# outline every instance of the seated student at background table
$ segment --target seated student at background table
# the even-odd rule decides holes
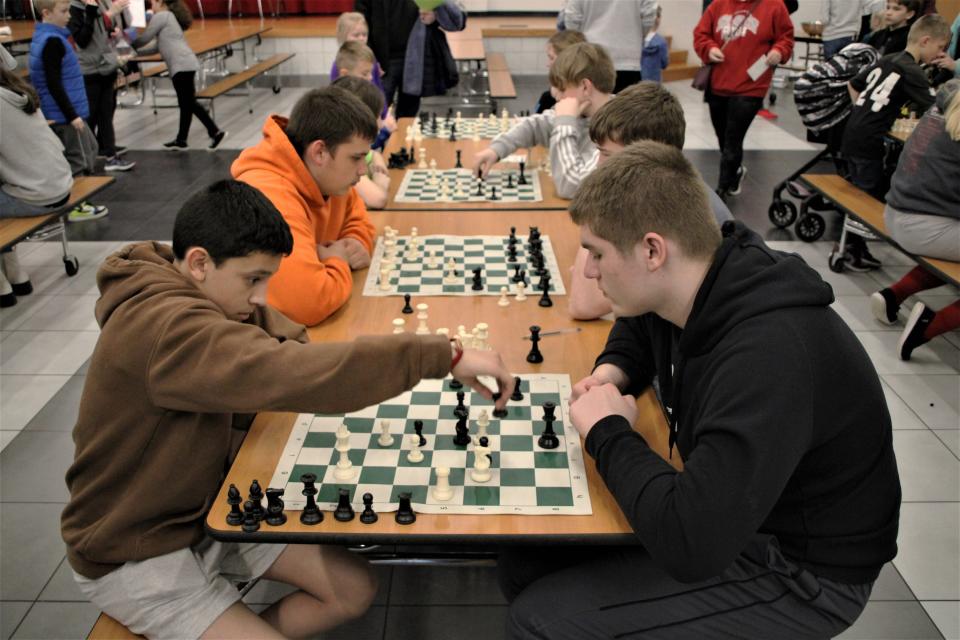
[[[651,140],[664,143],[682,150],[685,138],[685,119],[683,109],[679,101],[670,91],[653,81],[643,81],[625,88],[597,111],[590,120],[589,136],[599,149],[598,166],[633,142]],[[611,312],[610,302],[604,297],[595,280],[586,278],[583,271],[589,255],[586,249],[580,247],[571,270],[571,284],[568,299],[568,312],[574,319],[583,320],[596,319]],[[734,219],[724,201],[704,182],[711,208],[718,224]]]
[[[381,153],[371,148],[365,158],[367,169],[365,175],[361,177],[355,188],[368,209],[382,209],[387,205],[390,182],[390,177],[387,165]],[[338,87],[347,91],[359,98],[371,111],[377,118],[378,126],[382,126],[383,122],[379,115],[382,111],[384,102],[383,94],[372,82],[357,77],[347,76],[342,76],[333,82],[332,86]]]
[[[586,270],[610,300],[617,319],[593,373],[574,385],[569,414],[600,474],[636,533],[637,546],[531,550],[501,555],[502,583],[511,601],[508,626],[510,638],[600,638],[831,637],[851,625],[860,614],[883,564],[895,556],[901,493],[892,441],[891,422],[878,375],[857,337],[830,307],[834,298],[830,286],[798,256],[772,250],[741,222],[726,222],[721,231],[712,215],[700,175],[675,147],[644,140],[626,148],[587,177],[569,208],[590,256]],[[670,455],[683,459],[681,472],[662,459],[632,427],[637,415],[635,397],[657,376],[670,426]]]
[[[352,290],[352,271],[369,267],[374,237],[374,229],[363,201],[354,188],[367,171],[366,156],[377,133],[376,118],[358,98],[339,88],[328,87],[310,91],[298,100],[289,118],[272,114],[264,124],[262,142],[243,151],[231,167],[233,177],[259,188],[280,211],[294,235],[293,252],[283,260],[268,292],[268,303],[295,321],[310,326],[317,324],[336,311],[348,300]]]
[[[68,546],[67,557],[81,591],[94,605],[134,632],[152,638],[270,638],[314,636],[364,612],[376,593],[376,581],[365,561],[338,546],[224,543],[206,537],[202,523],[251,417],[257,411],[350,412],[400,394],[424,378],[441,378],[453,369],[457,378],[492,399],[492,393],[475,380],[477,375],[493,375],[503,390],[513,383],[498,354],[463,349],[442,336],[391,335],[365,337],[346,343],[309,343],[305,329],[266,305],[268,282],[295,243],[284,218],[263,194],[245,183],[228,180],[216,183],[192,196],[178,213],[173,232],[173,246],[151,242],[132,243],[106,259],[97,275],[100,294],[95,311],[101,331],[88,372],[73,437],[77,452],[66,477],[71,496],[62,516],[62,535]],[[261,576],[299,588],[258,615],[244,604],[235,583]],[[496,404],[505,405],[508,393]]]
[[[556,89],[558,101],[553,109],[522,119],[508,131],[496,137],[487,149],[476,154],[473,163],[473,172],[479,176],[486,175],[493,165],[518,149],[539,146],[548,147],[552,173],[557,195],[562,198],[572,198],[582,180],[597,164],[597,149],[588,136],[589,118],[612,97],[616,74],[611,58],[602,46],[584,42],[570,46],[558,55],[549,72],[549,83]]]

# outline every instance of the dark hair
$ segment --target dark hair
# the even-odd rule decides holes
[[[23,79],[5,68],[0,67],[0,87],[8,89],[18,94],[26,97],[27,101],[22,110],[28,114],[32,114],[36,112],[39,106],[39,98],[37,93],[34,88]]]
[[[358,97],[373,113],[377,119],[383,111],[385,101],[383,93],[370,81],[358,77],[348,76],[341,76],[334,81],[331,86],[339,87]]]
[[[187,30],[192,26],[193,17],[189,8],[180,0],[163,0],[167,7],[172,13],[183,31]]]
[[[591,140],[596,144],[610,141],[626,146],[640,140],[648,139],[671,145],[679,149],[683,148],[685,137],[685,121],[683,109],[678,99],[658,82],[642,81],[624,89],[607,102],[590,118],[589,133]]]
[[[178,260],[183,260],[189,247],[201,247],[207,251],[217,266],[227,259],[247,256],[255,252],[262,252],[273,255],[289,255],[293,248],[293,239],[289,227],[278,210],[262,192],[247,184],[233,180],[222,180],[212,184],[191,196],[180,209],[175,220],[173,235],[173,251]]]
[[[370,142],[376,138],[378,131],[375,117],[361,100],[342,88],[331,86],[312,90],[300,98],[292,110],[286,130],[287,135],[298,154],[302,157],[308,145],[317,140],[322,140],[332,155],[340,144],[347,142],[354,134]]]

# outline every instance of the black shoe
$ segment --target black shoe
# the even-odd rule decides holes
[[[17,299],[15,294],[11,292],[12,293],[4,294],[0,295],[0,308],[6,308],[14,306],[17,304]]]
[[[211,142],[207,148],[210,151],[214,151],[225,138],[227,135],[227,131],[221,130],[211,138]]]
[[[30,280],[26,280],[25,282],[17,283],[11,283],[11,287],[14,295],[19,296],[23,296],[31,294],[33,290],[32,284]]]
[[[845,265],[850,271],[857,272],[866,272],[874,270],[882,266],[882,263],[870,254],[866,249],[848,245],[844,255]]]
[[[859,257],[860,263],[870,269],[877,269],[882,267],[882,262],[870,253],[866,245],[864,245],[859,252]]]
[[[747,172],[746,166],[741,165],[738,169],[737,174],[737,180],[736,184],[729,189],[729,195],[738,195],[741,193],[743,180]]]
[[[900,359],[909,362],[913,350],[929,341],[924,335],[927,328],[935,316],[935,312],[927,308],[921,301],[914,305],[898,343],[898,348]]]
[[[871,295],[871,308],[873,313],[877,320],[887,325],[894,325],[898,318],[898,311],[900,306],[890,288],[885,288]]]
[[[185,142],[177,140],[173,140],[162,145],[165,149],[173,151],[179,151],[188,149],[188,144]]]

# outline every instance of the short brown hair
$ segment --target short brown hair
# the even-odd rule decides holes
[[[943,40],[949,42],[951,38],[951,31],[950,27],[944,18],[938,14],[931,14],[919,18],[912,26],[908,34],[908,43],[915,43],[925,36],[929,36],[932,40],[937,41]]]
[[[658,83],[649,81],[642,81],[623,90],[601,107],[590,119],[589,132],[591,140],[596,144],[608,141],[626,145],[642,140],[654,140],[682,149],[685,138],[685,122],[684,113],[679,101],[671,92]]]
[[[317,140],[323,140],[332,155],[337,147],[355,135],[372,142],[378,133],[376,119],[364,103],[358,98],[342,88],[330,86],[309,91],[298,100],[293,109],[286,128],[287,135],[297,152],[301,157],[309,144]]]
[[[547,43],[552,46],[557,55],[569,47],[579,43],[587,42],[585,35],[582,32],[574,30],[564,30],[555,32],[548,40]]]
[[[559,54],[549,72],[549,81],[552,87],[562,90],[577,85],[584,79],[589,80],[598,91],[611,94],[615,86],[616,73],[612,60],[607,52],[602,46],[586,42],[572,45]]]
[[[333,82],[331,86],[338,87],[343,89],[358,97],[373,113],[376,118],[379,118],[383,111],[385,99],[383,93],[371,82],[361,78],[350,76],[341,76]]]
[[[914,13],[911,19],[917,19],[920,15],[924,6],[925,0],[896,0],[897,4],[906,7],[908,11],[913,11]]]
[[[362,62],[368,62],[372,64],[376,62],[376,58],[372,50],[365,44],[355,41],[349,41],[342,44],[339,49],[334,62],[340,71],[350,71],[356,68],[356,66]]]
[[[34,5],[38,13],[42,15],[43,10],[53,11],[57,4],[64,2],[69,3],[69,0],[34,0]]]
[[[697,171],[676,147],[645,139],[630,145],[598,167],[584,179],[569,207],[571,218],[577,225],[586,225],[592,233],[612,243],[621,254],[628,254],[648,232],[656,232],[676,242],[684,254],[692,258],[710,259],[721,243],[721,233],[710,207],[705,184]]]

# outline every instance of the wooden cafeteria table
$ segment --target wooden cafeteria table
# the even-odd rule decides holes
[[[432,210],[437,211],[460,210],[488,211],[501,209],[534,210],[566,210],[570,202],[557,196],[553,180],[545,171],[539,171],[542,200],[537,202],[499,202],[495,201],[454,203],[450,202],[396,202],[397,193],[405,174],[406,169],[390,169],[390,185],[386,210]],[[475,154],[489,147],[491,139],[473,140],[469,138],[452,142],[444,138],[424,138],[418,143],[413,143],[419,160],[419,147],[425,148],[428,161],[435,158],[439,170],[454,168],[456,161],[456,151],[461,150],[461,161],[464,168],[470,168]],[[413,118],[400,118],[397,129],[384,148],[384,159],[388,160],[390,155],[406,145],[405,132],[413,123]],[[546,158],[547,150],[537,147],[529,150],[532,161],[526,163],[526,170],[539,169],[541,162]],[[520,155],[527,153],[527,149],[519,149],[514,153]],[[412,165],[407,169],[414,169],[417,165]],[[498,163],[495,169],[504,164]],[[508,165],[513,169],[517,165]]]
[[[357,519],[344,523],[336,521],[328,511],[321,523],[310,527],[299,522],[299,511],[289,511],[286,524],[274,527],[263,524],[254,534],[244,534],[239,526],[226,525],[227,489],[231,483],[245,490],[254,478],[270,480],[295,420],[294,413],[262,413],[256,418],[205,520],[208,533],[216,539],[273,542],[361,544],[510,543],[584,543],[607,544],[636,542],[630,526],[597,473],[593,460],[585,456],[592,515],[480,515],[418,514],[414,525],[397,525],[391,513],[383,513],[376,524],[366,525]],[[553,308],[539,308],[535,298],[499,308],[496,296],[456,297],[422,298],[429,302],[431,327],[487,322],[490,327],[490,344],[501,354],[508,368],[515,373],[567,373],[573,384],[590,372],[612,324],[608,321],[576,322],[567,318],[565,297],[557,297]],[[420,234],[504,234],[511,224],[535,225],[551,239],[565,283],[569,287],[568,271],[578,247],[578,229],[567,217],[554,212],[496,211],[486,216],[441,217],[422,212],[382,212],[374,215],[378,233],[387,224],[404,233],[416,225]],[[355,272],[351,301],[325,322],[309,330],[313,342],[345,341],[364,335],[389,333],[404,301],[399,297],[362,297],[366,271]],[[661,456],[667,451],[667,429],[663,414],[651,390],[638,399],[639,417],[636,427]],[[545,337],[540,344],[546,362],[534,366],[524,361],[530,343],[522,339],[531,324],[538,324],[546,331],[577,326],[582,332]]]

